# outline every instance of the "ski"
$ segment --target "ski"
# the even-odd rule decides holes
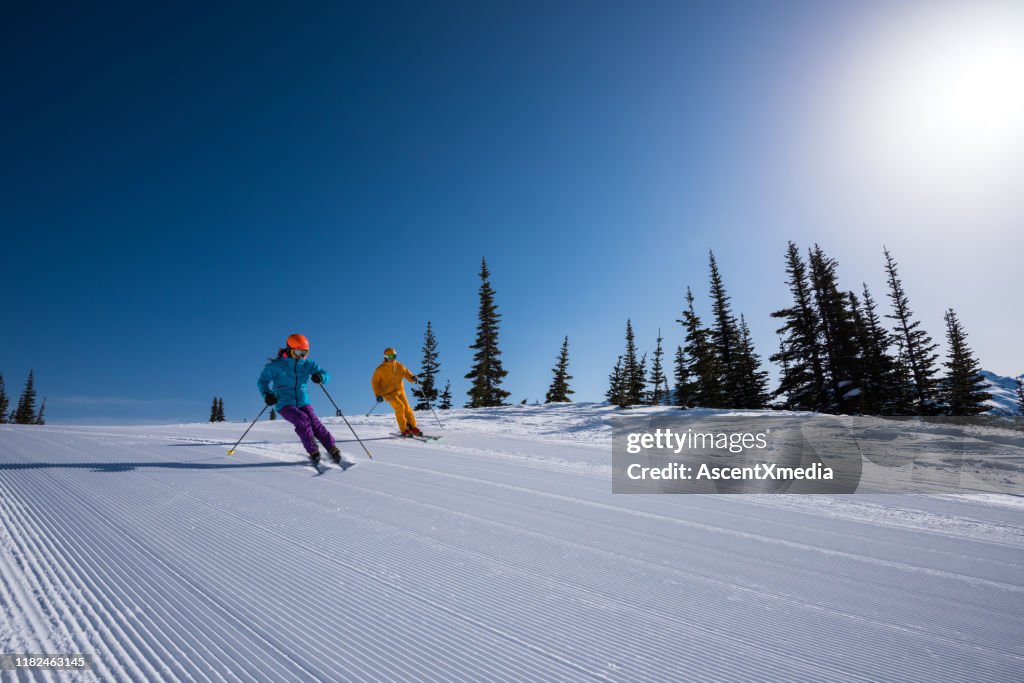
[[[398,433],[391,433],[391,436],[403,439],[412,439],[423,442],[437,441],[443,437],[439,435],[405,435]]]
[[[334,463],[337,467],[343,471],[345,471],[350,468],[357,464],[353,461],[341,460]]]

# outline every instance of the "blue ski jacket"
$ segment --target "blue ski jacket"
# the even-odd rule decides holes
[[[279,397],[274,409],[278,411],[287,406],[303,407],[310,404],[306,383],[313,374],[320,373],[322,377],[322,383],[326,384],[329,380],[329,375],[313,360],[281,357],[269,362],[263,370],[257,383],[260,392],[263,397],[272,390]]]

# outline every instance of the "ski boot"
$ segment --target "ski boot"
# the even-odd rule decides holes
[[[336,446],[329,450],[329,454],[334,464],[339,466],[343,471],[354,465],[355,462],[345,459],[342,454],[339,448]]]
[[[416,426],[410,426],[409,430],[413,436],[423,436],[423,432]]]
[[[319,464],[321,457],[319,450],[308,453],[309,460],[312,466],[319,471]]]
[[[409,438],[413,436],[414,436],[414,434],[412,430],[408,428],[407,429],[401,432],[401,436],[405,438]]]

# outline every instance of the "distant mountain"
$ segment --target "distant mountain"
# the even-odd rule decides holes
[[[997,375],[984,369],[981,373],[989,385],[986,390],[993,395],[992,399],[988,403],[993,407],[986,414],[999,415],[1019,415],[1016,391],[1017,391],[1016,378]],[[1018,377],[1024,378],[1024,373]]]

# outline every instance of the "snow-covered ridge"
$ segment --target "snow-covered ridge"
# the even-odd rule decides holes
[[[1018,406],[1016,378],[997,375],[984,369],[981,373],[988,385],[986,389],[993,396],[987,403],[993,407],[987,413],[995,415],[1020,415]],[[1024,372],[1017,377],[1024,379]]]

